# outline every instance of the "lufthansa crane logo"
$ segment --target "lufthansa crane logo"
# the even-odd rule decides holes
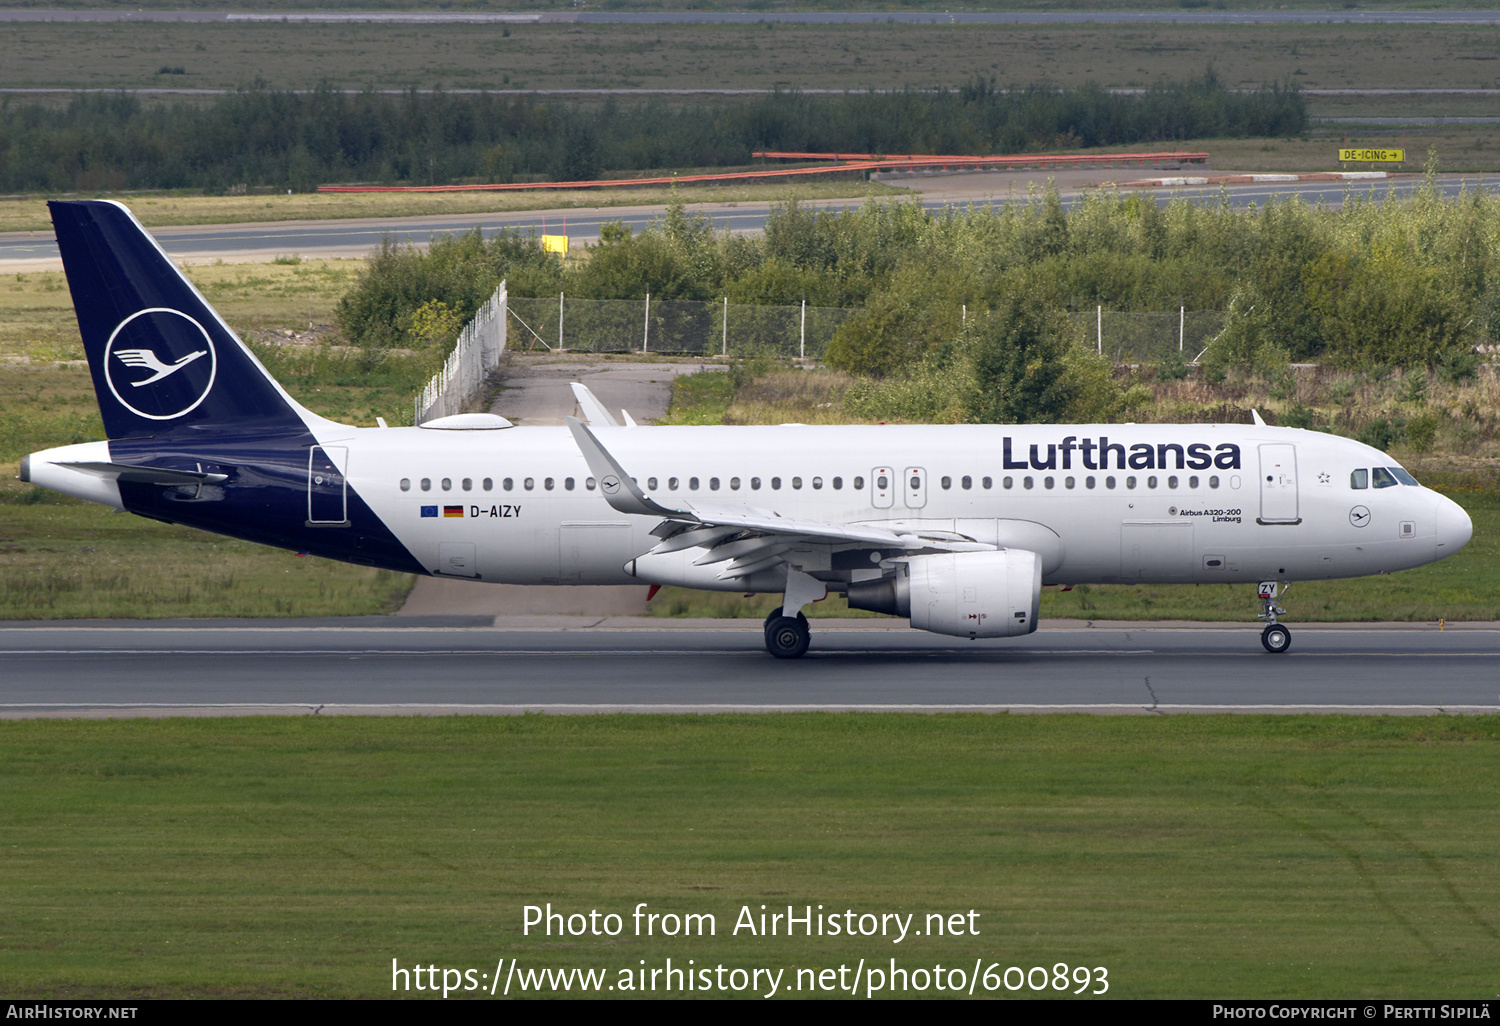
[[[621,484],[620,480],[614,475],[607,475],[600,482],[602,491],[608,495],[614,495],[619,491]]]
[[[127,316],[112,332],[104,353],[105,378],[115,399],[134,414],[149,420],[174,420],[196,409],[206,398],[213,385],[217,370],[217,355],[209,334],[196,319],[171,308],[147,308]]]

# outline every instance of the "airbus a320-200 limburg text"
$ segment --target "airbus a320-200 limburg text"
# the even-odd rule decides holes
[[[1358,442],[1315,432],[1254,425],[1062,425],[657,427],[618,423],[584,386],[574,385],[582,413],[562,427],[517,427],[491,414],[458,415],[400,428],[346,426],[312,414],[285,392],[123,205],[104,200],[49,205],[108,439],[35,452],[21,463],[23,480],[150,518],[339,560],[414,574],[510,584],[672,585],[707,590],[781,594],[783,604],[765,620],[765,646],[774,657],[797,658],[810,646],[805,606],[837,592],[853,607],[908,618],[913,628],[969,639],[1016,637],[1036,630],[1043,584],[1122,583],[1238,584],[1258,591],[1266,650],[1284,653],[1292,640],[1276,601],[1288,582],[1377,575],[1426,564],[1456,553],[1471,538],[1472,522],[1460,506],[1420,484],[1388,455]]]

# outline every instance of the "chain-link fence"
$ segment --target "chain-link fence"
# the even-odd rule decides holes
[[[770,355],[775,357],[821,359],[836,330],[852,310],[804,306],[760,306],[715,302],[640,300],[578,300],[560,297],[510,299],[508,304],[517,348],[541,348],[593,353],[632,352],[696,355]]]
[[[426,421],[460,413],[468,402],[477,395],[489,373],[497,367],[500,355],[505,350],[507,331],[507,285],[503,281],[461,333],[453,351],[443,366],[414,401],[414,423],[420,425]]]
[[[1133,313],[1098,310],[1068,314],[1075,329],[1097,347],[1098,351],[1116,363],[1150,363],[1179,358],[1191,362],[1224,328],[1226,314],[1222,311],[1189,311]]]

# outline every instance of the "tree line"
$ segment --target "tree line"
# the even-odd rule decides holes
[[[982,78],[956,89],[810,96],[790,91],[700,105],[609,100],[589,106],[546,97],[443,93],[349,94],[326,86],[304,94],[257,85],[208,102],[144,102],[132,93],[80,94],[62,107],[7,98],[0,102],[0,188],[11,192],[189,188],[217,192],[241,185],[305,191],[334,181],[398,184],[504,183],[533,180],[586,180],[650,169],[744,166],[756,150],[990,154],[1209,138],[1300,134],[1308,123],[1303,98],[1295,87],[1270,86],[1244,93],[1228,90],[1211,71],[1191,81],[1158,83],[1137,94],[1115,94],[1095,84],[1069,89],[1037,84],[1001,90]]]
[[[1226,327],[1202,356],[1210,372],[1229,367],[1282,368],[1295,359],[1353,368],[1424,367],[1471,359],[1474,345],[1500,340],[1500,198],[1477,192],[1444,201],[1432,176],[1414,196],[1377,201],[1352,193],[1338,210],[1289,200],[1249,209],[1177,199],[1162,205],[1151,194],[1096,193],[1066,210],[1053,189],[998,207],[929,211],[914,203],[875,203],[837,214],[790,204],[774,209],[760,237],[732,236],[676,203],[646,232],[610,225],[583,259],[563,261],[542,251],[537,238],[509,232],[437,240],[428,251],[386,243],[339,307],[340,326],[352,341],[374,347],[412,345],[419,311],[440,301],[454,332],[504,278],[515,296],[567,296],[582,299],[674,299],[855,308],[829,345],[828,364],[866,378],[885,402],[898,394],[921,406],[912,419],[1085,419],[1114,400],[1108,372],[1063,314],[1102,306],[1123,311],[1226,310]],[[447,344],[425,328],[417,332],[430,345]]]

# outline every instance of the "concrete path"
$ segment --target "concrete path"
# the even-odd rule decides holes
[[[700,362],[687,362],[680,358],[664,358],[659,361],[590,355],[550,355],[516,354],[511,357],[504,385],[489,410],[523,426],[561,426],[567,416],[577,414],[577,406],[569,384],[577,380],[588,386],[618,421],[622,406],[640,423],[652,422],[665,414],[670,399],[672,383],[677,375],[695,373],[711,365]]]
[[[578,410],[569,383],[581,380],[619,420],[622,406],[640,423],[649,423],[666,414],[673,379],[680,374],[694,373],[710,365],[674,359],[649,360],[638,358],[559,354],[511,354],[504,383],[490,411],[506,417],[519,426],[559,426]],[[585,618],[588,623],[607,617],[647,617],[646,586],[528,586],[496,585],[426,577],[418,579],[398,616],[490,616],[503,619],[523,617],[536,626],[561,618]]]

